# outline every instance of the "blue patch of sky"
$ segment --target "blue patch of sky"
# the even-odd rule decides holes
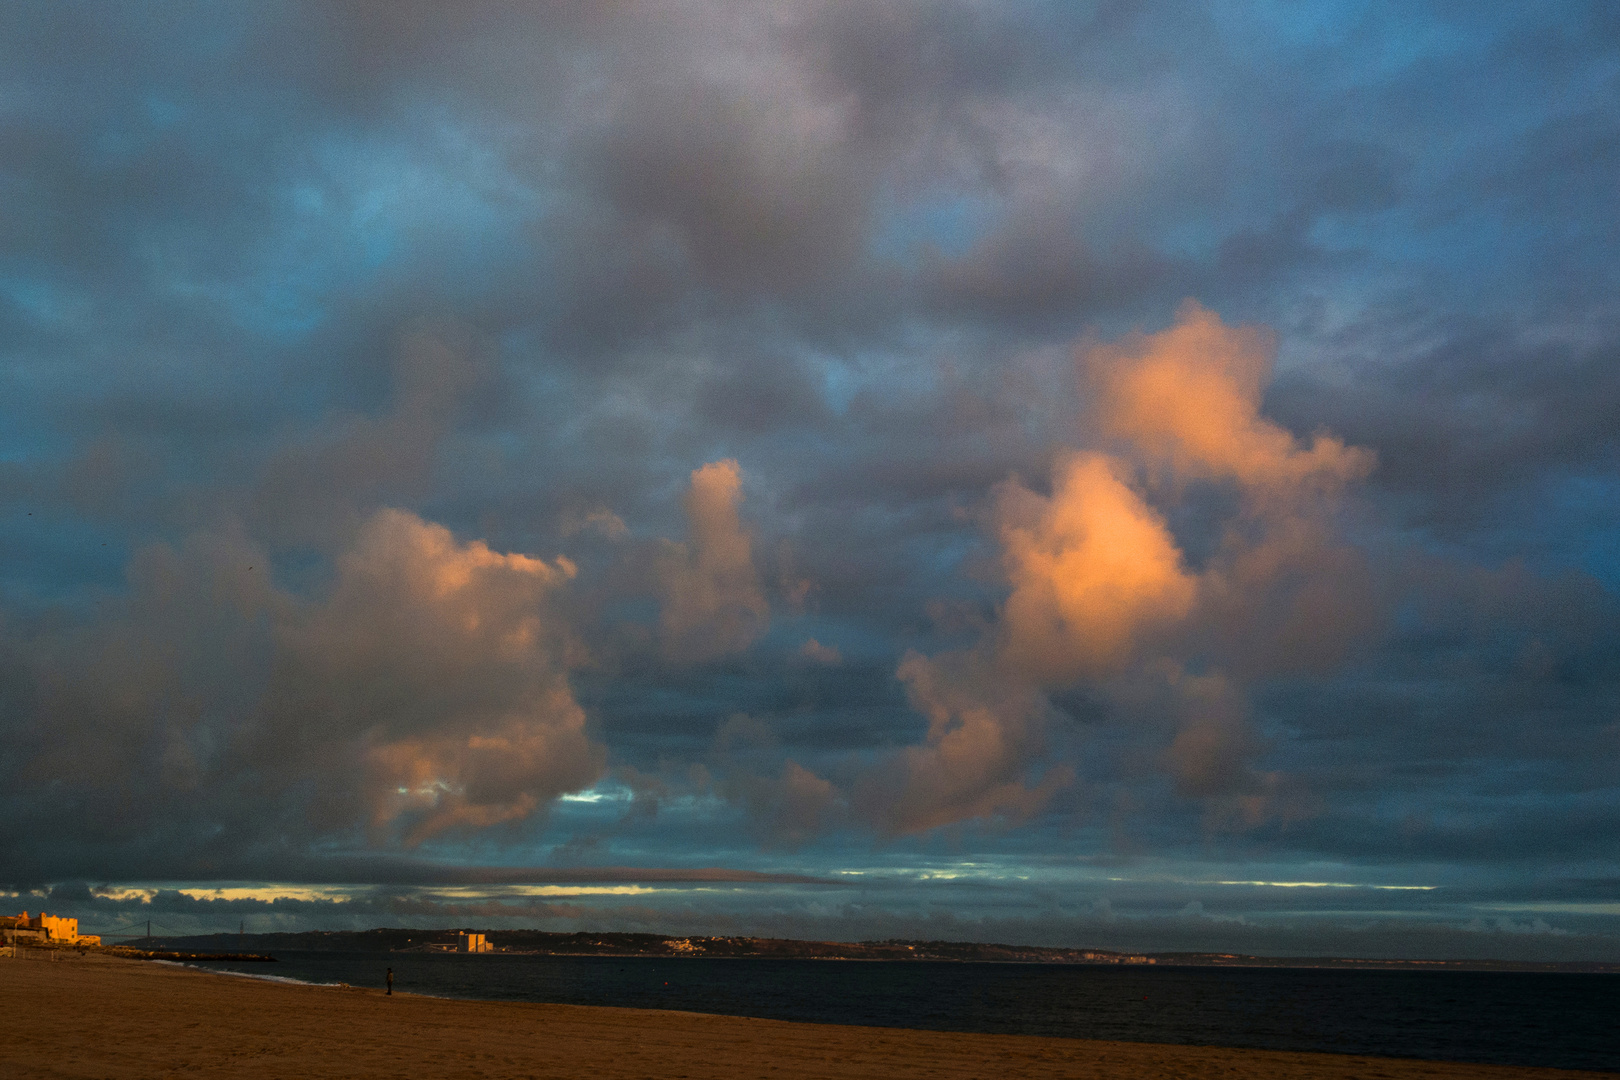
[[[777,687],[746,678],[718,676],[678,688],[645,686],[623,677],[581,674],[572,679],[576,696],[589,715],[610,733],[617,760],[644,766],[666,754],[701,757],[707,751],[717,726],[732,713],[758,711],[754,699],[762,693],[775,694]]]
[[[999,595],[1004,589],[998,584],[987,585],[960,572],[964,563],[989,551],[987,539],[978,531],[956,527],[946,528],[913,536],[904,546],[903,564],[911,566],[916,577],[931,579],[935,587],[956,596]]]
[[[995,213],[993,205],[983,198],[964,195],[941,195],[902,203],[889,194],[878,199],[873,215],[874,223],[868,243],[868,251],[873,257],[899,262],[913,269],[927,253],[936,253],[953,258],[965,255],[993,224]]]
[[[1620,592],[1620,480],[1605,472],[1587,473],[1545,478],[1529,506],[1530,512],[1516,514],[1511,521],[1497,522],[1488,531],[1476,531],[1462,545],[1433,541],[1425,544],[1431,551],[1449,558],[1466,559],[1488,565],[1520,560],[1544,574],[1575,570],[1597,577],[1610,591]]]
[[[812,354],[806,357],[809,365],[820,377],[820,396],[828,408],[836,417],[847,417],[849,408],[858,393],[866,387],[866,380],[863,376],[859,362],[836,356]]]
[[[403,143],[376,145],[343,132],[329,133],[312,149],[313,171],[287,178],[279,190],[274,232],[261,243],[254,269],[241,277],[190,281],[175,275],[170,287],[216,297],[227,305],[240,326],[285,344],[299,340],[323,324],[333,298],[387,286],[396,272],[408,274],[431,261],[437,289],[447,292],[445,299],[466,302],[487,294],[492,278],[533,257],[524,229],[545,211],[545,199],[505,176],[493,154],[479,145],[477,135],[442,117],[423,121],[430,133],[426,145]]]
[[[1229,239],[1235,230],[1233,222],[1219,216],[1206,214],[1171,222],[1156,231],[1151,236],[1151,247],[1168,257],[1192,261],[1204,261],[1213,257],[1222,243]],[[1253,227],[1264,228],[1267,222],[1256,218]]]
[[[583,828],[602,829],[617,822],[630,809],[630,793],[623,786],[608,782],[578,793],[563,796],[552,806],[546,831],[546,835],[568,834]],[[448,848],[450,855],[466,860],[468,853],[462,848]],[[492,857],[510,859],[510,854],[492,852]]]
[[[1281,52],[1309,55],[1331,50],[1335,56],[1334,75],[1363,84],[1381,83],[1422,60],[1452,56],[1486,46],[1493,38],[1511,7],[1498,5],[1494,17],[1490,5],[1471,6],[1467,18],[1445,20],[1420,5],[1369,0],[1311,0],[1303,3],[1286,0],[1224,0],[1213,7],[1223,46],[1230,52],[1270,66]]]
[[[51,327],[67,327],[80,321],[90,312],[92,305],[90,299],[71,287],[68,283],[25,274],[8,274],[0,277],[0,294],[28,318]]]
[[[1574,478],[1560,485],[1559,500],[1572,511],[1569,516],[1575,519],[1579,528],[1568,533],[1573,564],[1603,582],[1609,591],[1620,595],[1620,511],[1620,482],[1611,476]]]
[[[876,631],[858,620],[839,618],[819,612],[811,612],[796,616],[789,615],[780,620],[782,631],[778,639],[797,651],[808,639],[813,639],[823,646],[837,648],[843,660],[849,662],[888,658],[895,650],[890,633]]]
[[[26,610],[44,605],[86,600],[86,590],[106,591],[122,589],[130,549],[125,535],[79,518],[49,515],[37,509],[30,512],[25,504],[14,502],[12,510],[0,518],[0,598],[17,609]]]
[[[312,267],[304,266],[297,275],[277,268],[257,278],[242,279],[214,278],[193,272],[178,260],[162,259],[152,268],[165,278],[167,289],[173,296],[220,306],[234,325],[253,334],[261,340],[275,344],[292,345],[302,342],[325,322],[326,311],[320,297],[309,289],[307,280],[300,280],[299,274],[310,275]]]
[[[157,95],[147,95],[143,101],[143,112],[149,124],[157,131],[163,131],[176,126],[188,115],[188,109],[169,97]]]
[[[54,357],[36,355],[27,357],[6,356],[0,375],[0,397],[5,399],[4,413],[0,413],[0,462],[27,467],[70,458],[80,444],[79,433],[67,430],[60,424],[60,404],[56,391],[68,375],[81,374],[53,363]]]
[[[313,548],[288,548],[279,550],[269,562],[273,587],[292,595],[311,598],[321,596],[327,592],[335,575],[335,566],[328,554]]]

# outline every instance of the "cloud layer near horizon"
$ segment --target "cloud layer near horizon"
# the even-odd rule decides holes
[[[1009,880],[1045,861],[1249,859],[1433,884],[1575,921],[1620,881],[1620,440],[1620,243],[1610,207],[1620,124],[1620,27],[1608,5],[1306,8],[1288,14],[1207,4],[519,5],[221,4],[190,11],[21,3],[0,16],[0,695],[0,885],[320,876],[325,859],[409,854],[449,865],[717,866],[815,876],[935,858],[1001,866]],[[1464,916],[1412,893],[1400,918]],[[922,878],[872,904],[924,903]],[[823,919],[811,900],[761,920]]]

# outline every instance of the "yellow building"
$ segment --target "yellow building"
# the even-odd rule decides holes
[[[98,936],[82,936],[78,934],[78,923],[76,918],[53,917],[43,913],[32,917],[24,910],[19,916],[0,917],[0,935],[12,942],[19,938],[37,943],[62,944],[101,944]]]
[[[460,933],[456,951],[474,953],[493,951],[493,946],[488,943],[484,934],[472,933]]]

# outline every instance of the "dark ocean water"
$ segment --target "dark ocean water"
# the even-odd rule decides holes
[[[210,963],[197,966],[313,982],[382,987],[387,967],[393,967],[398,991],[449,997],[671,1009],[825,1023],[1341,1053],[1620,1071],[1620,975],[1500,972],[1235,969],[742,959],[686,959],[287,951],[276,953],[278,963]]]

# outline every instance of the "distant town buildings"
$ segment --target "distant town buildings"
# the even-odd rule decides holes
[[[50,916],[42,912],[33,917],[25,911],[16,916],[0,916],[0,943],[7,945],[101,945],[101,938],[96,935],[79,935],[77,919]]]
[[[459,934],[456,951],[470,953],[479,953],[493,951],[493,946],[486,939],[485,934],[464,932]]]

